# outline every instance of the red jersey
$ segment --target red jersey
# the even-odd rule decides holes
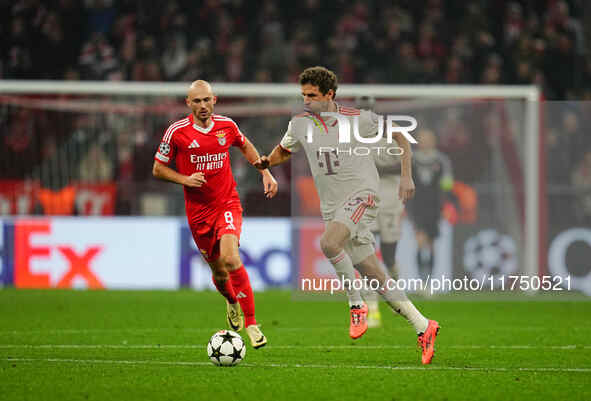
[[[240,202],[236,188],[236,183],[232,174],[229,153],[230,146],[244,146],[245,138],[234,121],[226,116],[213,114],[211,126],[203,128],[194,123],[193,113],[188,116],[170,125],[163,137],[155,157],[158,162],[168,165],[174,158],[178,173],[190,175],[196,172],[202,172],[207,182],[199,188],[184,187],[186,212],[190,222],[203,221],[218,208],[231,203]]]

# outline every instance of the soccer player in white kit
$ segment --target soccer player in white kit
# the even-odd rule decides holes
[[[323,67],[311,67],[301,73],[299,79],[306,112],[292,117],[286,132],[279,145],[275,147],[269,156],[262,156],[254,165],[261,169],[280,164],[288,160],[293,152],[304,149],[307,157],[321,203],[321,209],[325,227],[320,243],[323,252],[335,269],[339,277],[353,281],[355,277],[354,265],[358,266],[361,274],[371,280],[378,280],[380,287],[379,292],[394,311],[402,315],[412,324],[418,336],[418,343],[422,350],[422,364],[428,364],[432,361],[435,340],[440,327],[436,321],[426,319],[416,308],[403,292],[386,284],[390,277],[381,267],[375,254],[374,239],[370,229],[378,213],[379,199],[378,195],[379,177],[372,154],[362,155],[369,146],[359,141],[352,134],[349,143],[339,142],[339,120],[347,119],[352,127],[357,126],[362,137],[374,137],[378,129],[378,116],[374,113],[341,106],[334,101],[337,88],[337,78],[333,72]],[[367,308],[358,291],[348,287],[347,291],[351,316],[350,333],[351,338],[360,338],[367,329]],[[409,142],[398,132],[392,136],[403,150],[399,196],[404,202],[414,195],[414,184],[412,180],[410,158],[411,151]],[[327,112],[334,113],[330,116],[320,114]]]

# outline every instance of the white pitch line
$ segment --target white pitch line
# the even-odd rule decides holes
[[[0,335],[21,335],[41,333],[70,334],[82,334],[105,333],[129,333],[162,332],[170,331],[181,332],[209,332],[214,333],[224,328],[217,327],[215,328],[141,328],[119,329],[59,329],[37,330],[10,330],[0,331]],[[306,327],[280,327],[266,326],[266,330],[299,331],[343,329],[344,326],[323,326],[314,328]],[[395,327],[387,330],[394,331],[409,331],[410,329],[406,327]]]
[[[0,336],[5,335],[23,335],[40,333],[65,334],[82,334],[105,333],[123,333],[127,334],[151,332],[165,332],[169,331],[180,332],[215,332],[224,328],[218,327],[213,328],[139,328],[117,329],[58,329],[36,330],[8,330],[0,331]],[[328,330],[345,330],[347,326],[336,326],[304,327],[277,327],[270,325],[265,325],[263,329],[271,331],[275,330],[286,331],[305,331]],[[507,326],[512,330],[529,331],[548,330],[548,327],[536,326]],[[401,326],[388,328],[387,331],[410,331],[410,327],[403,327]],[[572,331],[574,329],[587,330],[591,329],[591,326],[577,326],[568,328]],[[497,326],[498,329],[502,329],[505,327]]]
[[[319,369],[372,369],[406,371],[427,371],[431,370],[446,371],[503,372],[521,371],[542,372],[562,372],[585,373],[591,373],[591,367],[568,368],[552,367],[457,367],[432,365],[428,366],[382,366],[360,365],[337,365],[303,364],[263,363],[242,363],[242,367],[263,368],[296,368]],[[122,360],[97,360],[46,358],[7,358],[2,361],[11,362],[36,362],[59,363],[90,364],[109,364],[132,365],[162,365],[185,366],[198,366],[213,365],[209,362],[175,361]]]
[[[0,344],[0,349],[106,349],[206,349],[205,345],[161,344],[133,344],[129,345],[125,344]],[[358,349],[362,350],[375,349],[415,349],[416,345],[268,345],[265,349],[346,349],[353,350]],[[534,350],[539,349],[572,350],[591,349],[591,345],[551,345],[547,346],[541,345],[450,345],[442,347],[448,349],[530,349]]]

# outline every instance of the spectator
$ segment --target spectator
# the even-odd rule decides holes
[[[274,1],[263,1],[255,11],[242,1],[206,0],[198,7],[181,0],[141,8],[133,2],[116,2],[112,0],[57,0],[50,2],[35,0],[22,0],[4,6],[5,14],[2,32],[6,38],[0,59],[0,73],[5,78],[61,78],[69,67],[78,69],[81,79],[176,80],[202,78],[220,81],[243,82],[253,81],[256,69],[269,70],[273,82],[292,82],[303,67],[318,64],[327,64],[341,73],[342,82],[407,83],[456,83],[541,84],[547,99],[578,98],[590,92],[588,75],[583,60],[585,47],[580,2],[559,0],[544,2],[507,1],[498,3],[468,0],[459,6],[453,2],[438,0],[424,0],[393,5],[386,1],[325,2],[313,0],[279,6]],[[491,53],[498,54],[499,63],[493,65],[488,61]],[[324,23],[328,14],[335,23]]]
[[[93,143],[88,150],[87,154],[83,157],[79,167],[79,180],[84,183],[100,183],[112,181],[113,177],[113,165],[99,145]]]
[[[187,55],[185,39],[181,34],[172,34],[167,41],[168,45],[163,54],[161,63],[163,70],[165,80],[178,80],[187,67],[188,55]]]
[[[82,69],[82,76],[84,79],[97,80],[102,80],[107,79],[110,73],[118,70],[119,64],[114,48],[107,40],[103,34],[99,33],[94,33],[88,41],[83,46],[79,60],[79,64]]]
[[[11,28],[10,35],[7,42],[7,52],[6,73],[7,77],[19,79],[33,78],[32,74],[33,70],[32,40],[27,34],[24,21],[22,18],[15,18],[11,24]]]

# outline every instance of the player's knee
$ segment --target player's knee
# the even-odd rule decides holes
[[[230,271],[238,269],[241,265],[241,261],[239,255],[235,254],[229,254],[227,255],[221,255],[220,257],[220,261],[227,271]]]
[[[212,274],[213,278],[216,282],[223,282],[229,279],[229,275],[227,270],[221,267],[216,269],[212,270]]]
[[[333,257],[340,253],[343,249],[343,245],[333,239],[323,235],[320,240],[320,246],[325,256],[329,257]]]

